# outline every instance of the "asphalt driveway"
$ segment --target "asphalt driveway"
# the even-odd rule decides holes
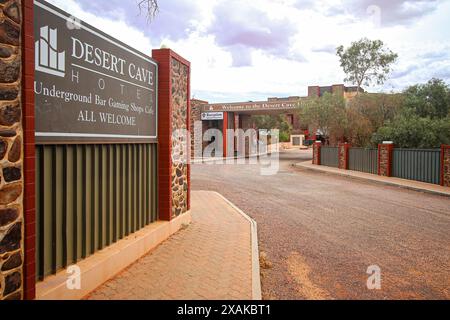
[[[348,178],[292,168],[290,164],[312,158],[311,154],[303,152],[286,152],[281,154],[280,171],[274,176],[261,176],[259,165],[214,165],[200,164],[192,166],[192,183],[195,190],[213,190],[221,193],[257,221],[258,226],[260,249],[263,253],[262,286],[263,298],[271,299],[450,299],[450,198],[432,195]],[[369,276],[366,272],[369,266],[378,266],[381,271],[381,290],[369,290],[366,283]]]

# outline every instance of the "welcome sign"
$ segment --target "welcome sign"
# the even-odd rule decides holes
[[[202,107],[205,112],[232,111],[249,111],[272,110],[285,110],[296,109],[303,103],[299,100],[289,102],[254,102],[242,103],[226,104],[222,104],[206,105]]]
[[[35,93],[36,143],[54,143],[157,142],[157,83],[158,67],[156,62],[149,57],[81,21],[74,18],[67,13],[43,1],[34,0],[35,32],[35,76],[34,89]]]

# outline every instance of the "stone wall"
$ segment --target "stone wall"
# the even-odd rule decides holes
[[[208,102],[200,100],[192,99],[191,102],[190,123],[191,145],[191,157],[195,159],[196,158],[202,158],[203,134],[203,127],[195,124],[199,122],[202,123],[201,116],[201,112],[202,106]],[[195,149],[195,146],[199,146],[198,150]]]
[[[441,167],[442,173],[441,171],[442,178],[441,176],[442,181],[441,183],[443,186],[450,187],[450,145],[445,145],[441,147],[442,157],[442,169]]]
[[[22,284],[23,280],[22,268],[23,260],[23,181],[22,175],[23,161],[22,153],[23,145],[21,86],[21,23],[22,17],[21,2],[17,0],[0,0],[0,299],[21,299],[23,294]]]
[[[346,143],[340,143],[338,146],[338,155],[339,157],[338,162],[339,166],[338,164],[339,169],[342,169],[347,170],[348,168],[348,163],[349,149],[350,145]]]
[[[174,156],[172,166],[172,216],[177,216],[188,211],[188,167],[186,162],[181,159],[187,159],[187,145],[181,135],[174,135],[172,141],[172,153]],[[187,126],[188,98],[188,92],[189,70],[187,66],[172,57],[171,64],[172,112],[172,132],[181,129],[188,130]]]
[[[320,156],[321,143],[315,142],[313,145],[313,164],[318,165],[322,164],[321,163],[320,160],[321,154]]]
[[[380,176],[384,176],[389,177],[392,175],[392,170],[391,168],[392,164],[393,144],[380,144],[378,147],[378,158],[379,156],[378,163],[378,173]]]

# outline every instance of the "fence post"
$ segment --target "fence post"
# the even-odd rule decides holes
[[[349,149],[351,146],[350,144],[346,143],[339,143],[338,148],[338,165],[339,169],[341,169],[348,170],[349,164]]]
[[[392,166],[393,150],[394,146],[393,142],[383,142],[383,144],[379,144],[378,147],[378,175],[382,176],[391,177],[392,175]]]
[[[316,141],[313,145],[313,164],[317,165],[321,165],[321,141]]]
[[[450,145],[441,145],[441,177],[440,181],[442,186],[450,187]]]

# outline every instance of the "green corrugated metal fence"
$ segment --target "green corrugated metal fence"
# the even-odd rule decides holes
[[[378,173],[378,151],[379,150],[375,149],[353,148],[349,148],[349,170],[352,170],[369,173],[376,174]]]
[[[37,278],[41,279],[102,249],[149,224],[157,219],[157,144],[116,144],[114,145],[42,145],[36,147],[36,214],[37,250],[36,254]]]
[[[440,161],[441,163],[440,149],[401,149],[395,148],[393,152],[392,175],[400,178],[419,181],[436,184],[440,184],[440,174],[441,168]]]
[[[337,168],[339,166],[338,159],[338,148],[336,147],[322,147],[321,150],[321,165],[323,165]]]

